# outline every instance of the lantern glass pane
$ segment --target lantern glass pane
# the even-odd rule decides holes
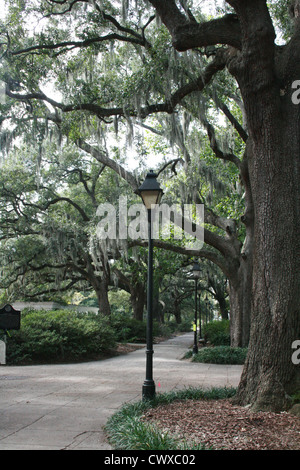
[[[201,276],[201,271],[197,270],[195,270],[194,269],[193,274],[194,279],[199,279]]]
[[[147,209],[151,209],[151,206],[157,204],[158,198],[158,193],[155,191],[147,191],[147,190],[141,192],[141,196],[145,205]]]

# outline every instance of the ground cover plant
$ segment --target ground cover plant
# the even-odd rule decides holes
[[[151,415],[151,411],[159,406],[165,406],[175,402],[190,400],[200,400],[228,398],[235,394],[235,390],[231,388],[216,388],[206,391],[194,388],[188,388],[186,389],[157,395],[154,400],[148,401],[141,401],[136,403],[126,404],[116,413],[109,419],[105,428],[109,441],[115,449],[124,450],[186,450],[190,449],[197,450],[209,450],[200,442],[196,443],[191,440],[187,441],[171,433],[165,431],[154,424],[142,418],[146,414]]]
[[[115,414],[109,420],[106,427],[106,432],[110,443],[114,449],[123,450],[299,450],[300,446],[299,441],[300,425],[299,418],[287,412],[276,413],[263,411],[259,412],[253,412],[247,407],[234,405],[231,398],[235,396],[236,390],[232,388],[213,388],[209,390],[203,390],[195,388],[191,388],[158,395],[151,401],[126,404]]]

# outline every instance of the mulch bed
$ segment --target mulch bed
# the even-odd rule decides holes
[[[163,431],[167,431],[176,436],[187,441],[192,441],[204,444],[208,448],[222,450],[300,450],[300,418],[287,412],[278,413],[266,412],[251,412],[250,409],[234,405],[226,398],[225,400],[204,400],[198,401],[190,400],[182,402],[177,401],[170,404],[148,410],[143,416],[143,420],[150,421],[157,425]]]

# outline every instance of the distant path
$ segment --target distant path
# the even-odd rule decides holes
[[[110,449],[102,429],[108,419],[123,403],[141,399],[142,386],[145,378],[145,347],[128,354],[100,361],[76,364],[30,366],[0,366],[0,450],[47,450],[70,449],[93,450]],[[242,366],[233,366],[192,363],[181,359],[193,341],[193,332],[154,345],[154,377],[157,393],[193,386],[200,387],[229,386],[237,386],[241,375]]]

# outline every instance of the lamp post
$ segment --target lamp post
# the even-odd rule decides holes
[[[198,279],[200,278],[201,274],[200,266],[198,262],[196,261],[195,260],[192,270],[192,274],[195,281],[195,310],[194,329],[194,337],[193,354],[197,354],[198,353],[197,334],[197,297]]]
[[[210,311],[208,298],[207,295],[207,293],[205,298],[206,312],[206,323],[207,323],[209,316]]]
[[[201,301],[200,303],[201,297],[201,292],[200,292],[198,297],[199,303],[198,302],[199,308],[199,342],[202,341],[202,326],[201,309]]]
[[[153,251],[152,228],[152,206],[160,203],[163,193],[162,189],[156,179],[157,175],[151,169],[144,182],[136,192],[140,195],[147,210],[148,216],[148,263],[147,286],[147,318],[146,341],[146,376],[142,390],[142,396],[143,400],[153,399],[155,396],[155,384],[153,378],[153,299]]]

